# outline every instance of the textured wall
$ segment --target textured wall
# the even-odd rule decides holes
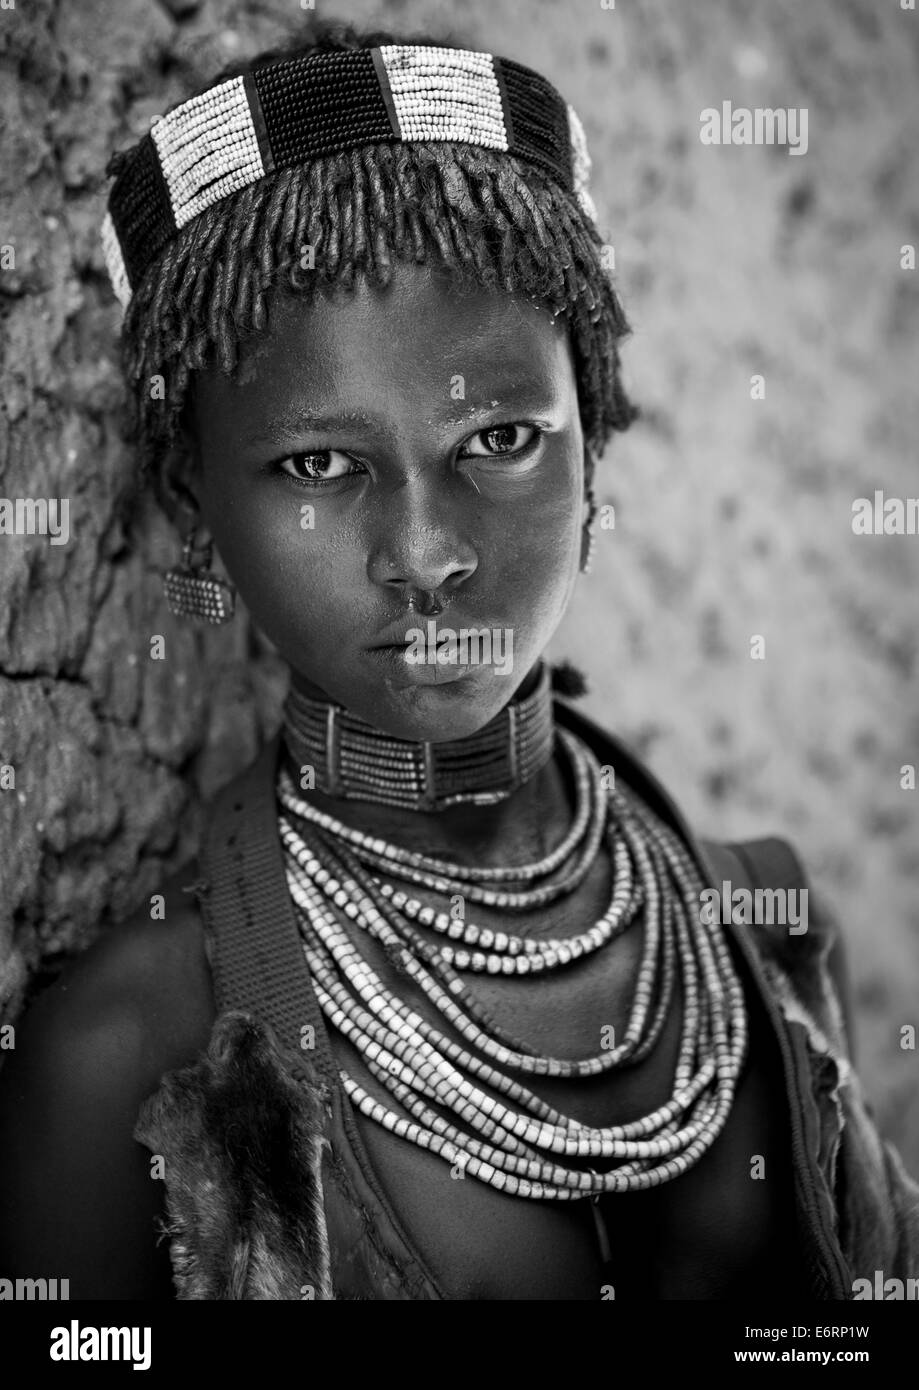
[[[872,1],[622,0],[610,11],[595,0],[406,4],[320,3],[325,15],[439,29],[546,70],[583,118],[594,163],[593,188],[636,334],[626,350],[628,377],[646,421],[612,446],[601,468],[600,501],[616,503],[617,529],[599,535],[594,573],[584,580],[553,653],[574,658],[591,677],[590,711],[640,748],[702,831],[733,837],[777,831],[791,836],[844,921],[857,988],[862,1071],[884,1127],[919,1171],[917,1055],[898,1048],[899,1026],[919,1022],[919,793],[899,789],[900,765],[919,762],[916,625],[919,537],[853,537],[849,510],[856,495],[916,493],[918,278],[900,267],[900,245],[919,241],[919,14]],[[138,138],[154,115],[239,52],[253,52],[295,30],[303,15],[296,0],[233,4],[138,0],[25,0],[0,14],[1,244],[15,246],[15,266],[0,270],[0,496],[70,498],[70,543],[54,547],[41,537],[0,536],[0,762],[15,766],[16,786],[0,793],[0,988],[8,1016],[19,1006],[28,977],[127,912],[194,849],[201,798],[246,762],[277,717],[282,671],[243,620],[203,637],[172,620],[162,601],[159,574],[178,553],[166,523],[149,507],[129,533],[118,508],[129,466],[116,424],[120,390],[113,345],[120,315],[104,275],[98,237],[107,153]],[[728,98],[736,105],[807,107],[809,151],[798,158],[777,147],[702,147],[698,115]],[[150,635],[166,635],[166,661],[150,660]],[[766,660],[750,660],[751,635],[766,637]],[[752,374],[766,377],[765,400],[750,400]]]

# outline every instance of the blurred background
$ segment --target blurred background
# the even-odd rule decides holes
[[[856,998],[859,1068],[881,1125],[919,1175],[919,1053],[900,1049],[900,1028],[919,1024],[919,792],[901,789],[901,766],[919,764],[919,536],[854,537],[850,524],[854,497],[919,495],[919,272],[901,268],[901,246],[919,243],[919,15],[890,0],[621,0],[609,10],[596,0],[324,2],[318,14],[460,39],[543,70],[581,115],[593,163],[591,187],[634,334],[624,350],[627,382],[645,417],[611,446],[599,468],[598,501],[615,505],[616,530],[598,532],[593,574],[584,577],[550,654],[578,664],[590,682],[584,709],[642,753],[701,834],[734,839],[778,832],[792,841],[845,929]],[[283,40],[305,22],[299,0],[37,1],[0,14],[1,243],[15,245],[15,266],[0,273],[0,479],[3,496],[70,497],[72,543],[5,537],[0,552],[0,761],[16,766],[16,787],[0,797],[0,995],[6,1019],[101,928],[127,915],[196,847],[202,799],[245,764],[276,725],[284,685],[279,664],[244,620],[205,635],[187,629],[164,608],[160,572],[178,559],[176,538],[152,508],[129,543],[116,505],[129,464],[115,424],[121,388],[114,345],[120,320],[98,243],[109,153],[138,139],[154,116],[232,59]],[[699,113],[728,99],[736,106],[808,108],[808,152],[796,157],[780,146],[702,146]],[[149,633],[166,633],[169,661],[148,660]],[[766,660],[751,660],[750,638],[764,636]],[[765,399],[751,400],[752,375],[765,377]]]

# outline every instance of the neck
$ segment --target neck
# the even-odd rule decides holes
[[[554,734],[547,743],[547,752],[534,772],[517,785],[508,786],[497,800],[485,805],[461,802],[434,809],[424,805],[391,805],[381,801],[336,794],[317,777],[317,786],[299,793],[322,811],[367,834],[394,841],[405,847],[471,864],[496,865],[525,861],[547,853],[565,831],[573,804],[573,791],[562,763],[554,754]],[[286,706],[284,734],[285,754],[292,772],[317,760],[305,755],[304,746],[292,732]],[[526,701],[549,673],[538,662],[515,693],[513,704]],[[543,694],[551,714],[551,689]],[[456,740],[450,747],[459,749],[465,740]]]

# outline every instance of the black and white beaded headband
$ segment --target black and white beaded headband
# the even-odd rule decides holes
[[[357,50],[312,52],[260,66],[251,72],[225,81],[188,100],[154,122],[150,130],[129,153],[111,187],[101,233],[107,270],[124,310],[147,269],[169,240],[206,208],[271,173],[328,154],[348,151],[369,143],[447,141],[471,144],[506,152],[545,170],[576,197],[583,212],[594,221],[597,215],[588,190],[590,163],[583,128],[577,114],[545,77],[515,61],[474,50],[410,44],[395,44]]]

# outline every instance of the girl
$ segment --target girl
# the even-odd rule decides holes
[[[184,560],[165,577],[168,602],[182,617],[232,621],[236,593],[291,669],[282,727],[251,766],[213,801],[200,855],[163,887],[160,921],[143,912],[98,944],[31,1009],[0,1090],[4,1273],[69,1277],[71,1298],[600,1299],[849,1298],[857,1278],[918,1273],[919,1191],[875,1131],[849,1061],[836,929],[807,899],[795,855],[778,839],[730,847],[698,841],[656,779],[615,737],[574,712],[577,675],[542,660],[590,554],[595,457],[637,414],[621,386],[618,347],[628,327],[607,275],[586,178],[589,162],[578,116],[547,79],[514,61],[439,41],[320,25],[314,41],[225,72],[117,158],[103,234],[113,285],[126,309],[123,344],[143,473],[176,524]]]

